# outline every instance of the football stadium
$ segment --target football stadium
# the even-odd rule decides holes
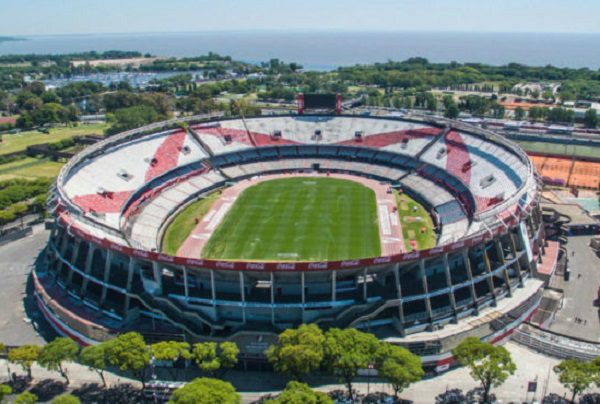
[[[501,340],[533,313],[541,298],[543,282],[535,277],[544,253],[544,234],[538,202],[540,181],[527,155],[513,143],[489,131],[455,121],[423,116],[383,117],[336,114],[309,114],[301,107],[298,114],[235,118],[210,115],[180,118],[151,125],[109,137],[77,154],[61,171],[49,201],[54,221],[46,255],[47,265],[33,273],[36,299],[43,313],[58,332],[86,345],[106,340],[123,331],[138,330],[150,341],[162,339],[236,341],[245,362],[261,362],[264,350],[282,330],[304,323],[316,323],[322,327],[357,327],[422,355],[426,367],[440,369],[448,362],[451,350],[463,337],[475,335],[492,343]]]

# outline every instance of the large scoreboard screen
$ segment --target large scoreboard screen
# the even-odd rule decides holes
[[[337,103],[337,98],[336,94],[308,94],[304,93],[304,109],[336,109]]]

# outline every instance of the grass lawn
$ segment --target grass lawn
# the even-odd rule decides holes
[[[47,159],[25,158],[5,164],[0,165],[0,181],[17,178],[21,178],[32,179],[46,177],[56,177],[64,163],[54,162]]]
[[[413,250],[413,244],[416,244],[416,249],[420,250],[434,247],[436,243],[436,235],[433,228],[433,220],[423,206],[405,194],[400,195],[397,191],[394,191],[396,197],[399,217],[402,228],[405,246],[408,252]]]
[[[75,127],[63,127],[51,128],[49,134],[36,131],[28,131],[15,134],[8,134],[2,135],[2,142],[0,142],[0,155],[24,150],[29,146],[44,143],[54,142],[75,136],[91,134],[103,134],[104,130],[108,127],[108,124],[92,124],[88,125],[82,125]]]
[[[600,147],[581,145],[562,144],[541,142],[521,141],[516,142],[527,152],[556,154],[569,156],[590,157],[598,157],[600,154]]]
[[[187,206],[169,225],[164,233],[162,245],[162,249],[166,254],[175,255],[177,251],[190,234],[196,225],[195,218],[200,219],[208,212],[215,201],[220,196],[220,192],[215,192],[202,199],[200,199]]]
[[[244,190],[204,247],[201,255],[206,258],[240,260],[293,260],[312,261],[353,259],[379,256],[381,251],[376,208],[376,196],[372,190],[353,181],[330,178],[296,177],[263,182]]]

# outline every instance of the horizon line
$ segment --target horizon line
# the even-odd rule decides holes
[[[430,34],[474,34],[483,35],[494,34],[547,35],[600,35],[600,31],[596,32],[545,31],[492,31],[470,30],[429,30],[387,29],[345,29],[341,28],[323,29],[297,28],[292,29],[282,28],[275,28],[255,29],[250,28],[246,29],[225,29],[203,30],[176,30],[154,31],[91,32],[87,33],[82,32],[62,33],[17,34],[0,33],[0,37],[7,37],[16,39],[34,37],[84,36],[119,35],[119,36],[130,35],[184,34],[216,34],[239,33],[268,33],[301,34],[334,33],[362,33],[366,34],[373,33],[387,33],[391,34],[395,33]]]

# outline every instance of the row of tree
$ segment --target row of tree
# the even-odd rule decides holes
[[[135,332],[129,332],[120,335],[114,339],[86,347],[81,350],[75,342],[68,338],[57,338],[44,346],[32,345],[25,345],[8,350],[8,362],[20,366],[27,374],[28,379],[32,380],[32,367],[34,363],[50,371],[56,371],[64,378],[67,385],[70,381],[65,363],[77,361],[97,373],[106,387],[105,369],[116,368],[123,372],[129,372],[144,385],[150,365],[167,362],[171,367],[178,361],[193,361],[199,369],[213,376],[220,370],[231,368],[237,363],[239,350],[236,344],[229,342],[215,343],[211,342],[197,343],[192,346],[186,342],[172,341],[165,341],[153,344],[148,346],[141,335]],[[0,350],[4,351],[6,347],[0,345]]]
[[[324,333],[316,324],[302,325],[296,329],[289,329],[280,334],[278,341],[267,350],[266,354],[269,361],[273,364],[275,371],[290,375],[295,381],[300,381],[310,373],[320,370],[338,377],[340,381],[347,387],[348,393],[352,395],[352,383],[362,369],[377,369],[381,377],[389,382],[395,391],[396,395],[411,384],[421,379],[424,375],[420,358],[407,350],[401,347],[380,341],[372,334],[362,332],[353,328],[343,329],[333,328]]]
[[[24,391],[16,396],[13,402],[15,404],[34,404],[38,402],[38,396],[34,393],[28,391]],[[66,393],[59,396],[52,400],[51,404],[80,404],[81,402],[77,397],[71,394]],[[11,387],[7,385],[0,385],[0,402],[2,402],[5,397],[13,393],[13,391]]]
[[[363,369],[376,370],[379,377],[391,384],[396,396],[410,385],[421,380],[424,374],[420,358],[404,348],[379,340],[374,335],[351,328],[322,330],[312,323],[283,331],[277,341],[266,350],[266,356],[276,372],[288,375],[293,380],[279,397],[313,394],[323,399],[315,402],[329,402],[302,382],[309,374],[318,372],[335,376],[346,386],[348,395],[353,394],[353,383]],[[218,376],[220,371],[234,367],[238,361],[239,350],[236,344],[231,342],[205,342],[192,345],[178,341],[165,341],[147,345],[140,333],[128,332],[106,342],[80,349],[76,343],[67,338],[57,338],[44,346],[26,345],[8,350],[8,362],[20,366],[27,374],[28,380],[32,379],[31,367],[35,363],[48,370],[58,372],[69,385],[69,378],[66,363],[77,361],[97,373],[106,387],[104,371],[112,367],[130,373],[144,385],[150,365],[176,367],[177,363],[194,362],[201,371],[212,377]],[[473,379],[481,384],[483,402],[489,402],[491,389],[504,383],[517,369],[507,349],[484,342],[475,337],[465,338],[452,352],[458,363],[468,368]],[[572,394],[573,399],[594,384],[600,388],[600,356],[593,361],[584,362],[573,359],[564,360],[553,369],[559,380]],[[175,392],[173,399],[176,403],[200,402],[188,400],[193,396],[211,389],[218,393],[240,398],[230,384],[209,378],[201,378],[193,381]],[[0,344],[0,352],[7,348]]]
[[[34,180],[15,179],[11,180],[0,181],[0,226],[13,221],[17,218],[24,215],[29,212],[39,212],[43,211],[47,195],[48,189],[51,183],[51,179],[42,178]]]

